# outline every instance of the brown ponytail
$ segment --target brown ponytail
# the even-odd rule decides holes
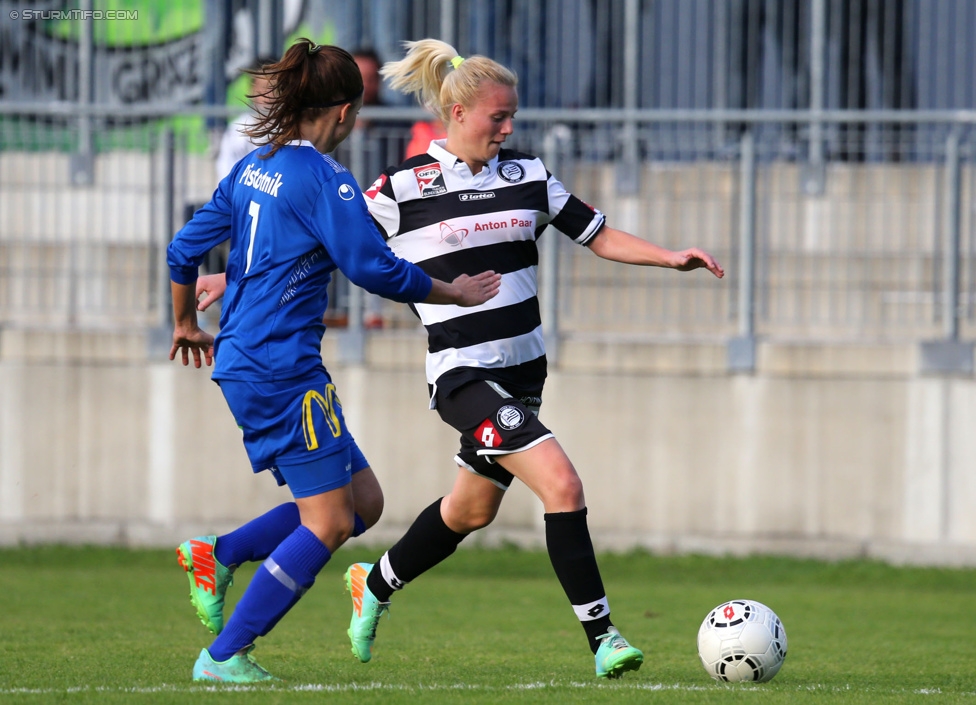
[[[324,110],[347,103],[352,103],[362,96],[363,88],[362,76],[354,59],[347,51],[335,46],[317,45],[307,38],[301,38],[287,50],[281,60],[247,72],[267,78],[270,86],[264,97],[268,98],[268,104],[252,126],[243,131],[254,140],[273,144],[269,157],[291,140],[299,139],[301,121],[315,118]]]

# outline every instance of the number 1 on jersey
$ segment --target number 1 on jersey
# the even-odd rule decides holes
[[[245,274],[247,273],[251,265],[254,243],[259,216],[260,206],[261,205],[252,200],[250,203],[248,212],[251,219],[250,234],[250,238],[246,256],[246,261]]]

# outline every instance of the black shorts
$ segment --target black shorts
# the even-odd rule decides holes
[[[442,419],[461,433],[460,448],[455,458],[456,462],[476,474],[485,477],[502,489],[508,489],[514,476],[496,463],[492,457],[527,450],[554,435],[536,417],[542,400],[537,397],[518,397],[508,392],[496,382],[476,381],[464,385],[454,390],[448,395],[437,394],[436,407]]]

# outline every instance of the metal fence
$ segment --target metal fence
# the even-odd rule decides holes
[[[511,146],[543,156],[549,167],[575,194],[607,213],[610,224],[671,248],[699,245],[714,253],[729,273],[721,283],[704,274],[648,270],[603,261],[551,231],[542,237],[542,299],[551,335],[659,340],[839,340],[873,342],[971,339],[976,333],[975,114],[953,113],[565,111],[521,110]],[[218,109],[130,117],[128,126],[106,127],[118,114],[91,106],[85,114],[97,139],[92,153],[78,153],[78,119],[61,108],[18,110],[6,104],[0,113],[0,325],[69,327],[166,326],[169,307],[164,248],[193,205],[207,201],[215,185],[212,154],[178,125],[203,122]],[[380,132],[354,133],[340,155],[364,186],[375,178],[369,167],[398,135]],[[359,332],[365,303],[358,289],[336,288],[334,322]],[[407,309],[384,301],[378,311],[385,329],[415,328],[417,324]],[[372,108],[363,115],[397,132],[416,111]],[[814,144],[831,135],[855,135],[843,160]],[[895,150],[899,159],[872,159],[871,149]]]
[[[118,105],[191,103],[224,104],[227,85],[257,56],[277,55],[290,40],[302,34],[347,48],[374,47],[384,61],[400,57],[402,41],[436,36],[453,43],[463,55],[484,54],[507,64],[521,76],[523,106],[544,108],[752,109],[976,109],[976,85],[970,80],[976,68],[976,5],[970,0],[318,0],[309,3],[298,0],[144,0],[123,11],[105,0],[0,0],[0,95],[5,100],[29,101],[64,100]],[[84,11],[123,14],[120,20],[91,19]],[[384,99],[403,106],[404,98],[385,92]]]
[[[215,185],[213,154],[217,136],[245,92],[239,71],[258,57],[275,56],[298,35],[350,48],[374,48],[384,61],[400,57],[404,40],[441,36],[465,55],[490,55],[518,72],[521,112],[511,146],[540,155],[572,191],[607,212],[611,224],[672,248],[703,245],[724,263],[729,276],[721,283],[703,275],[641,270],[602,261],[551,232],[542,237],[542,300],[550,336],[729,341],[731,365],[749,369],[757,340],[942,341],[952,344],[973,337],[976,293],[973,174],[976,95],[976,4],[969,0],[232,0],[149,0],[123,12],[104,0],[0,0],[0,325],[80,328],[130,326],[166,329],[169,308],[164,246],[195,206],[207,201]],[[383,92],[384,105],[365,108],[371,129],[355,132],[337,154],[365,187],[385,165],[399,161],[409,123],[423,115],[403,97]],[[337,277],[329,320],[346,328],[352,356],[363,354],[363,321],[394,330],[418,327],[408,310],[367,296]]]

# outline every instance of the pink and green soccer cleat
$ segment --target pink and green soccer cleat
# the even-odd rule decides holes
[[[363,663],[370,661],[372,645],[375,639],[377,625],[380,618],[389,608],[389,603],[380,603],[366,586],[366,578],[373,566],[369,563],[355,563],[348,568],[344,577],[347,590],[352,594],[353,610],[349,628],[347,632],[350,639],[353,654]]]
[[[210,681],[239,684],[278,680],[255,662],[249,653],[255,648],[252,643],[224,662],[215,662],[206,648],[202,650],[193,668],[193,681]]]
[[[215,536],[201,536],[182,543],[176,550],[179,563],[186,573],[190,584],[190,599],[202,623],[215,635],[222,631],[224,624],[223,610],[227,588],[233,584],[233,570],[225,567],[214,557]]]

